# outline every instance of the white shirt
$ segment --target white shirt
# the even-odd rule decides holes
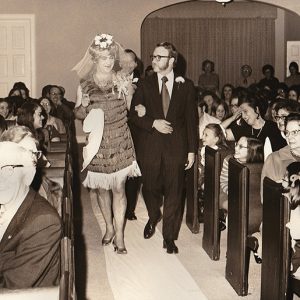
[[[164,77],[164,76],[168,78],[168,81],[166,82],[166,86],[168,90],[170,98],[171,100],[173,87],[174,81],[174,74],[173,69],[171,72],[166,75],[162,75],[159,73],[157,73],[158,79],[159,88],[159,92],[161,93],[162,87],[162,77]]]

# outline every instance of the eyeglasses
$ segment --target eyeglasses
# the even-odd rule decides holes
[[[61,93],[57,93],[51,92],[50,95],[54,95],[52,96],[59,95],[60,97]]]
[[[25,166],[20,164],[18,165],[5,165],[0,168],[2,174],[3,172],[5,176],[9,176],[12,175],[13,172],[15,168],[18,168],[23,167]]]
[[[237,108],[239,106],[236,104],[231,104],[230,107],[233,108]]]
[[[295,137],[299,134],[300,130],[293,130],[291,131],[285,131],[285,136],[288,137]]]
[[[158,61],[159,61],[163,58],[171,58],[171,56],[156,55],[150,55],[151,60],[156,59]]]
[[[240,149],[244,149],[242,148],[248,149],[248,147],[246,146],[244,146],[240,144],[235,144],[235,148]]]
[[[284,116],[276,115],[275,114],[274,119],[277,121],[281,121],[279,120],[286,121],[284,120],[288,117],[286,116],[282,115]]]

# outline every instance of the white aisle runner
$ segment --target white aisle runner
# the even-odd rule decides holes
[[[115,300],[190,300],[202,300],[207,299],[190,275],[178,259],[175,254],[167,254],[165,249],[162,248],[163,239],[161,234],[156,227],[155,235],[150,239],[146,241],[143,237],[143,233],[144,227],[148,219],[146,210],[143,199],[139,198],[136,213],[138,217],[138,221],[127,221],[125,229],[125,243],[128,253],[127,255],[116,254],[113,249],[112,245],[104,247],[107,275]],[[92,201],[92,208],[102,232],[105,232],[105,223],[95,198]]]

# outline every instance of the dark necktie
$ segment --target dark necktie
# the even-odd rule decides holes
[[[162,99],[162,103],[164,115],[166,117],[168,110],[170,102],[170,98],[169,93],[167,88],[166,83],[168,80],[169,79],[165,76],[161,78],[162,82],[162,88],[161,93]]]
[[[247,79],[245,77],[244,81],[244,85],[248,86],[247,85]]]

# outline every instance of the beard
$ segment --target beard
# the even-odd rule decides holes
[[[157,63],[153,62],[152,63],[152,67],[155,73],[156,72],[158,73],[164,71],[168,68],[169,64],[168,66],[168,61],[166,62],[162,65],[158,65]]]

